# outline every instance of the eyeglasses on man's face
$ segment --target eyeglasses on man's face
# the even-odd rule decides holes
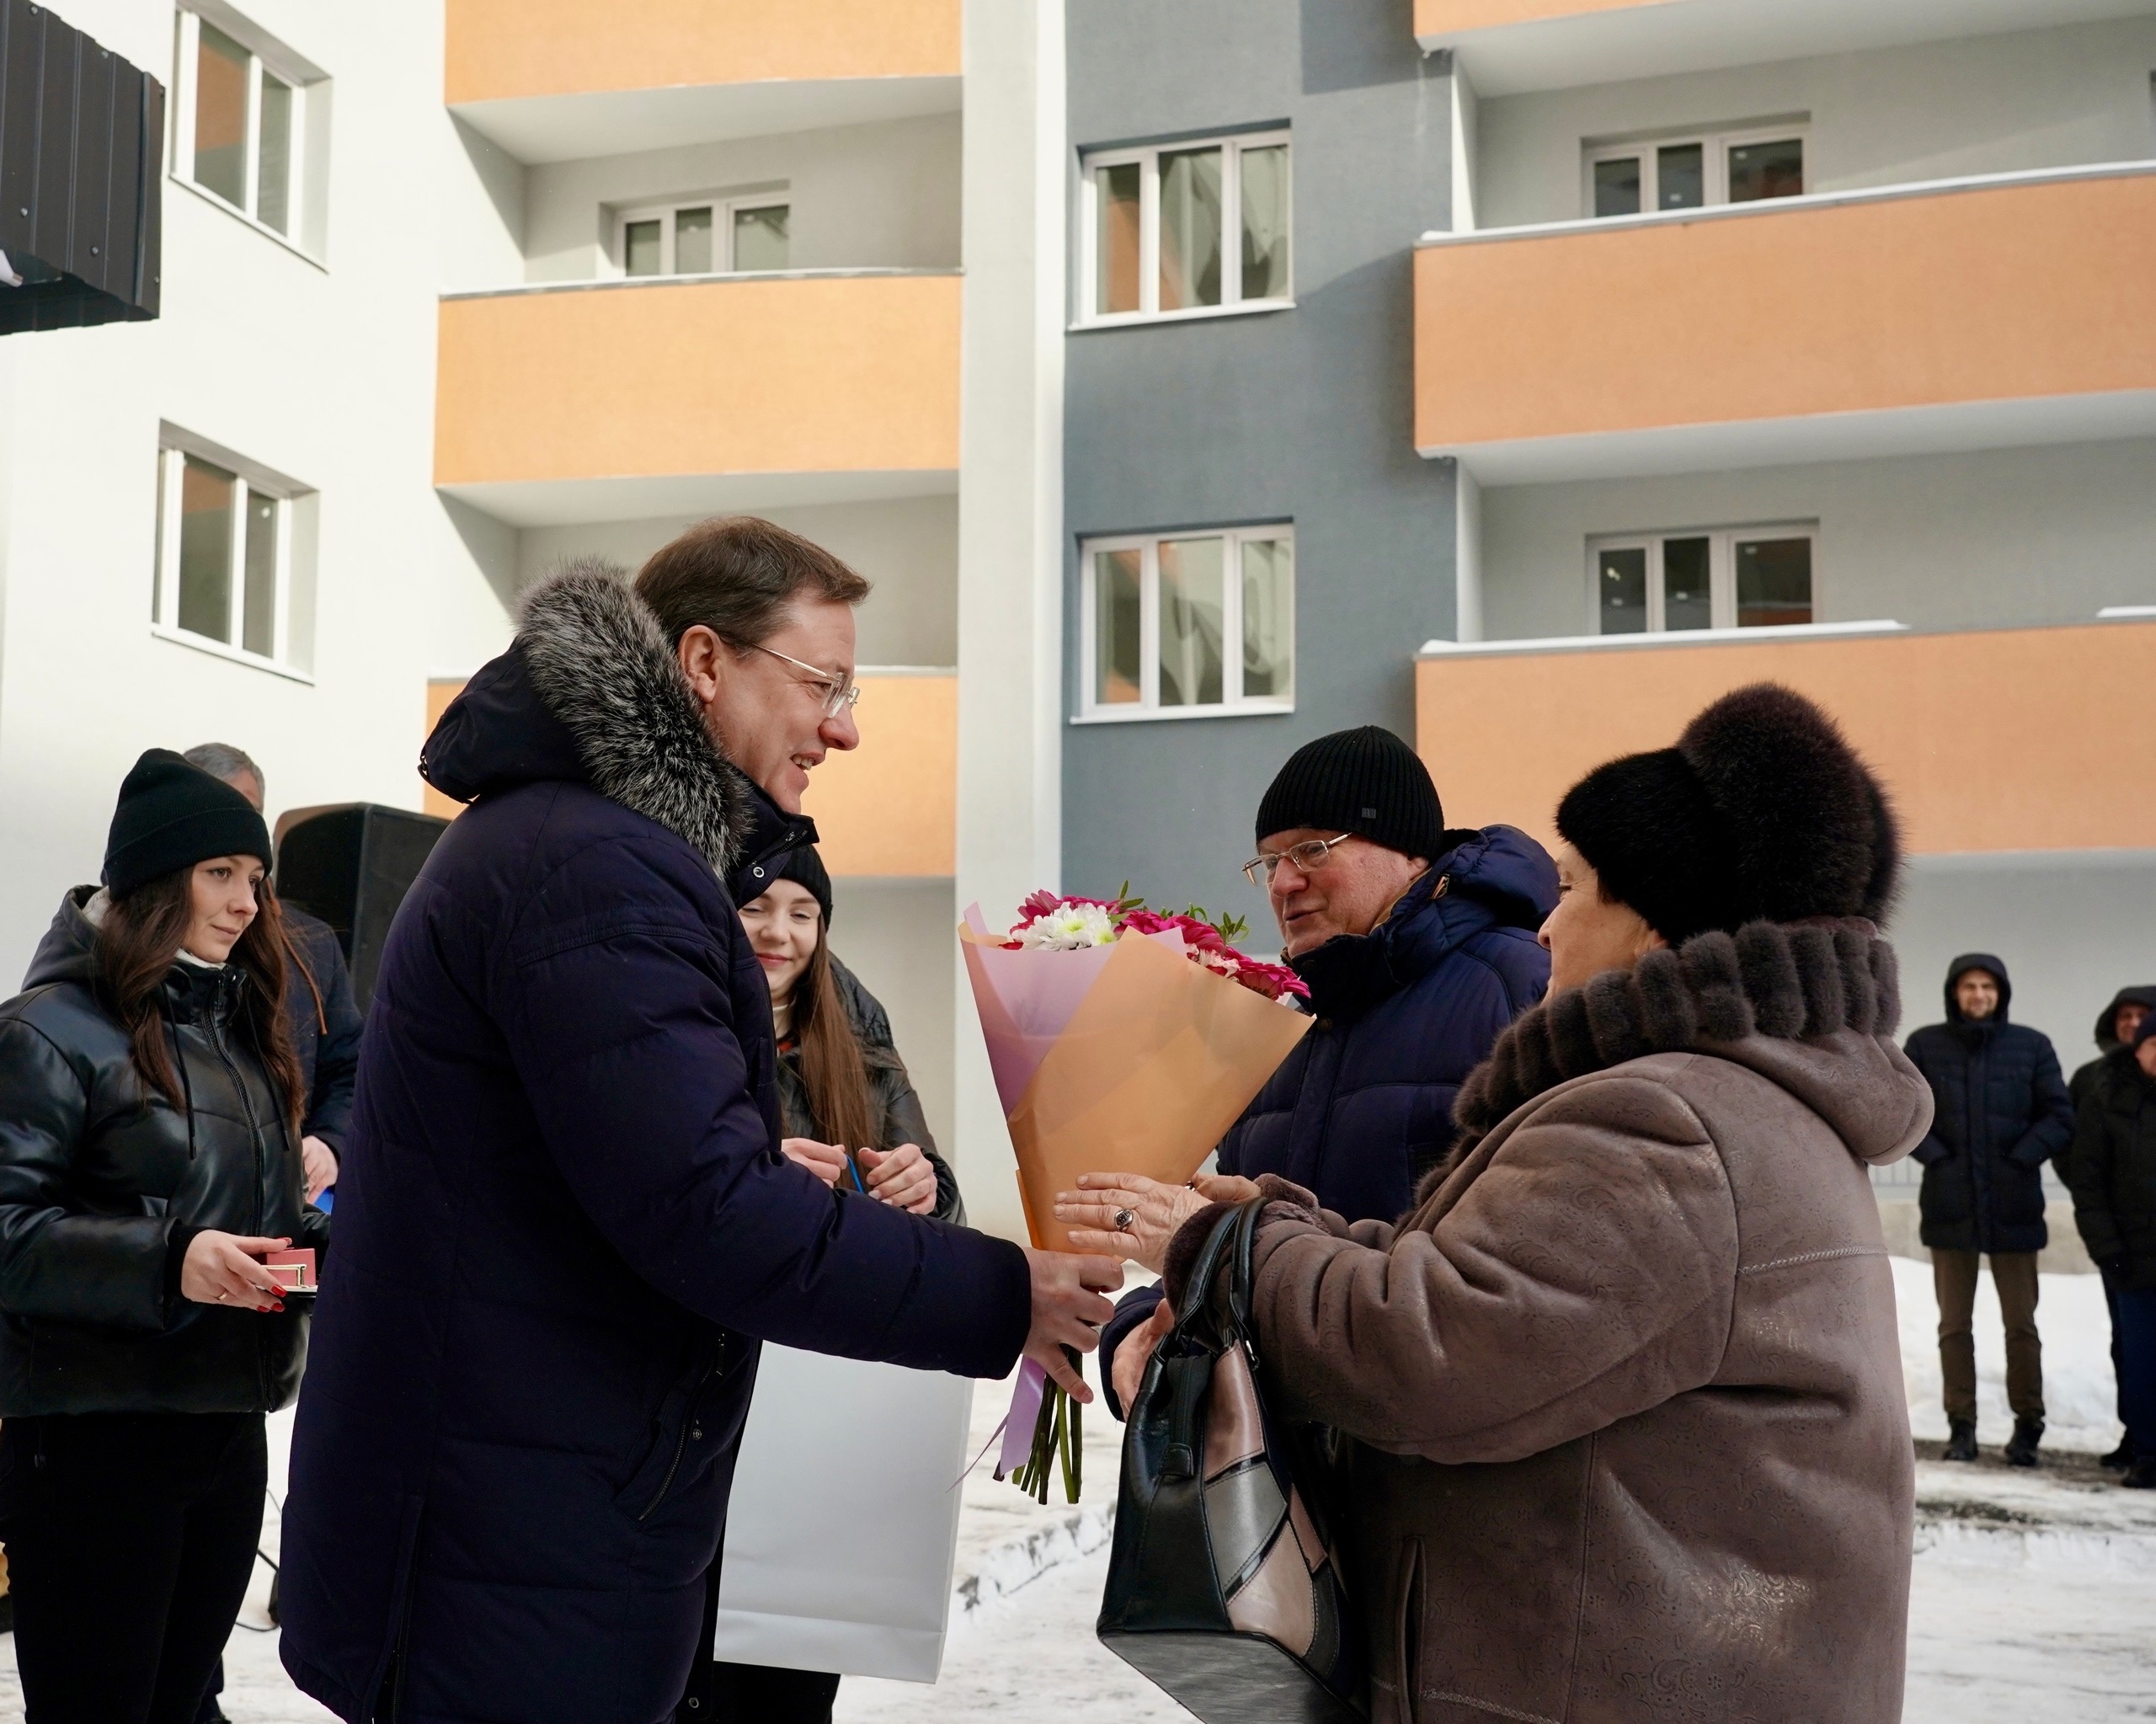
[[[1262,852],[1245,864],[1242,870],[1251,883],[1263,890],[1269,889],[1273,873],[1282,860],[1291,862],[1299,872],[1309,875],[1323,867],[1329,861],[1335,848],[1358,835],[1348,833],[1327,840],[1310,840],[1294,846],[1281,852]]]
[[[819,691],[823,715],[829,719],[853,707],[860,698],[861,690],[850,674],[834,674],[758,643],[754,649],[809,674],[803,685]]]

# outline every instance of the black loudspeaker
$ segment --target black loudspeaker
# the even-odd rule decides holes
[[[279,822],[276,886],[281,899],[318,916],[335,931],[346,957],[358,1005],[363,1012],[368,1008],[387,935],[401,901],[449,822],[439,818],[378,805],[353,804],[299,810]]]

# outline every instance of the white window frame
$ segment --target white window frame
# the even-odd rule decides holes
[[[1216,317],[1292,307],[1297,247],[1294,234],[1294,152],[1289,131],[1283,129],[1176,140],[1156,145],[1086,152],[1081,161],[1077,295],[1081,326],[1097,327]],[[1222,184],[1223,242],[1221,304],[1159,310],[1159,158],[1162,153],[1177,153],[1218,147],[1223,151]],[[1241,294],[1241,151],[1276,146],[1288,147],[1289,283],[1283,295],[1246,300]],[[1140,165],[1139,309],[1111,313],[1098,308],[1099,170],[1134,163]]]
[[[321,136],[320,117],[309,110],[323,96],[323,74],[220,5],[200,11],[181,7],[175,13],[175,62],[171,107],[170,176],[280,243],[311,255],[321,225],[313,202],[321,176],[311,155]],[[238,205],[195,178],[195,129],[200,26],[205,20],[248,52],[248,101],[243,155],[244,194]],[[261,89],[264,72],[289,87],[292,93],[286,228],[280,230],[259,216]]]
[[[314,494],[310,488],[223,447],[167,426],[161,430],[158,451],[157,516],[152,612],[152,634],[244,664],[304,681],[312,680],[303,662],[310,619],[302,617],[295,571],[301,559],[299,516]],[[228,587],[227,640],[183,628],[179,622],[184,462],[190,456],[235,474],[241,494],[232,532]],[[248,494],[275,499],[277,507],[273,650],[266,656],[245,648],[246,498]]]
[[[1818,551],[1819,528],[1817,520],[1753,524],[1718,528],[1685,528],[1593,536],[1587,544],[1588,633],[1603,634],[1599,561],[1604,551],[1642,548],[1646,551],[1647,635],[1673,632],[1665,625],[1664,547],[1668,541],[1705,538],[1709,542],[1710,630],[1737,629],[1735,547],[1739,542],[1805,538],[1811,545],[1812,604],[1814,627],[1820,621],[1822,584]],[[1679,630],[1678,633],[1700,633],[1706,631]]]
[[[738,212],[777,207],[792,208],[790,187],[730,198],[686,196],[621,211],[615,220],[613,262],[616,272],[624,279],[652,280],[675,278],[675,222],[680,210],[709,207],[712,212],[715,250],[723,255],[709,275],[739,275],[734,259],[734,218]],[[632,223],[653,220],[661,222],[661,270],[658,277],[627,277],[627,227]],[[680,279],[705,279],[701,272]],[[791,226],[789,219],[788,248],[791,263]]]
[[[1598,163],[1637,157],[1641,163],[1641,207],[1638,216],[1683,214],[1660,209],[1657,152],[1664,148],[1696,143],[1702,147],[1704,207],[1721,205],[1729,202],[1727,155],[1732,147],[1796,140],[1801,151],[1802,183],[1801,195],[1812,190],[1811,131],[1809,120],[1777,125],[1753,126],[1720,131],[1685,131],[1593,146],[1582,151],[1582,211],[1586,220],[1636,220],[1628,216],[1596,216],[1594,170]]]
[[[1277,521],[1229,527],[1187,529],[1090,537],[1080,542],[1080,682],[1078,711],[1073,722],[1108,723],[1293,713],[1296,678],[1295,593],[1300,574],[1294,556],[1289,559],[1288,604],[1289,621],[1286,696],[1246,699],[1243,696],[1241,547],[1248,542],[1286,541],[1293,547],[1295,535],[1292,522]],[[1161,707],[1159,698],[1159,547],[1166,542],[1212,537],[1224,539],[1222,701],[1218,704]],[[1142,551],[1140,580],[1140,700],[1134,703],[1102,704],[1096,702],[1097,646],[1096,553],[1134,548]]]

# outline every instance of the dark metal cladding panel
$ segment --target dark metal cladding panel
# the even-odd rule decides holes
[[[77,50],[77,80],[71,227],[73,261],[66,267],[93,288],[107,292],[115,285],[109,277],[112,179],[111,173],[114,76],[117,56],[88,37],[80,37]]]
[[[74,139],[81,37],[56,18],[49,19],[45,36],[39,122],[35,200],[33,208],[29,251],[53,268],[77,274],[72,252]]]
[[[141,81],[135,251],[131,296],[139,318],[155,318],[158,313],[161,300],[162,187],[164,180],[161,154],[165,136],[165,89],[156,79],[142,72]]]
[[[4,19],[4,36],[0,36],[0,248],[30,251],[32,223],[36,201],[39,127],[43,66],[43,40],[49,14],[24,0],[0,0],[0,19]]]

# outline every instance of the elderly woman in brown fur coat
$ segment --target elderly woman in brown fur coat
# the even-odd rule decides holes
[[[1610,1724],[1709,1718],[1759,1724],[1891,1724],[1900,1717],[1913,1519],[1913,1470],[1892,1278],[1867,1169],[1907,1155],[1930,1123],[1929,1091],[1892,1040],[1899,1010],[1893,953],[1876,930],[1899,868],[1893,820],[1873,778],[1823,713],[1788,689],[1760,684],[1710,706],[1673,748],[1609,762],[1572,788],[1558,810],[1563,898],[1541,932],[1554,961],[1550,999],[1509,1029],[1460,1097],[1463,1147],[1398,1225],[1348,1224],[1277,1179],[1256,1246],[1256,1338],[1274,1411],[1339,1432],[1352,1588],[1366,1625],[1377,1724]],[[1175,1241],[1168,1278],[1177,1305],[1199,1292],[1180,1284],[1218,1210],[1195,1216]]]

